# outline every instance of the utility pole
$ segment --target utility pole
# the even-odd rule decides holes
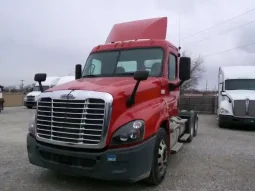
[[[23,92],[24,85],[24,81],[26,80],[20,80],[21,82],[21,89]]]
[[[206,81],[206,93],[207,91],[207,79]]]

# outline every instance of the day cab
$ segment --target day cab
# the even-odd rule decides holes
[[[94,47],[87,59],[83,69],[81,65],[76,65],[75,80],[49,89],[41,93],[38,98],[36,114],[29,124],[29,132],[27,136],[27,148],[29,160],[34,165],[75,175],[108,180],[133,182],[145,179],[152,184],[157,185],[164,179],[167,169],[169,155],[178,151],[185,142],[191,142],[197,133],[197,124],[198,118],[195,111],[179,113],[178,104],[181,84],[190,78],[190,57],[180,57],[177,48],[166,40],[167,18],[163,17],[116,24],[112,29],[105,44]],[[35,74],[35,79],[40,85],[46,78],[46,74]]]
[[[218,79],[218,123],[219,127],[225,127],[237,124],[242,125],[255,125],[255,74],[254,76],[255,66],[249,65],[242,66],[240,65],[238,66],[225,66],[219,68]]]

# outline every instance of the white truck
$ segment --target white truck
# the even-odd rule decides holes
[[[75,80],[75,76],[65,76],[61,77],[48,77],[45,82],[42,83],[43,89],[44,90],[46,90],[52,87],[60,85],[71,81]],[[24,100],[24,105],[28,108],[34,108],[32,107],[36,106],[37,99],[40,93],[41,93],[40,88],[38,82],[37,82],[32,92],[28,93]]]
[[[56,85],[56,86],[59,85],[69,82],[75,80],[75,76],[63,76],[65,77],[61,77],[58,81]]]
[[[217,112],[218,126],[223,127],[233,124],[255,124],[255,76],[254,72],[255,70],[255,66],[227,66],[225,67],[220,67],[218,75],[218,108]]]
[[[27,94],[24,99],[24,106],[25,106],[30,109],[36,106],[38,96],[41,92],[38,82],[37,81],[34,87],[33,86],[33,91]],[[46,82],[45,80],[42,84],[43,90],[46,90],[50,88],[55,86],[58,82],[60,78],[61,77],[55,76],[53,77],[47,77]]]

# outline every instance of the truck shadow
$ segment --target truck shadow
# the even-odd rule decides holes
[[[235,131],[245,131],[249,132],[250,131],[255,132],[255,125],[231,125],[227,126],[221,129],[225,129]]]
[[[118,190],[141,190],[147,187],[146,182],[142,181],[135,183],[118,182],[101,180],[90,178],[84,177],[80,177],[72,176],[61,174],[57,172],[48,170],[44,170],[39,179],[39,181],[43,184],[49,184],[57,188],[54,190],[58,190],[60,186],[61,188],[63,185],[66,189],[70,190],[74,190],[74,188],[78,189],[82,188],[85,190],[103,190],[107,189]]]

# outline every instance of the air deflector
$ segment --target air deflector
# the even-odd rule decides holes
[[[164,40],[166,39],[167,25],[167,17],[163,17],[159,18],[155,18],[140,20],[115,24],[112,29],[107,38],[106,43],[112,43],[118,41],[136,40],[139,39],[157,39]]]

